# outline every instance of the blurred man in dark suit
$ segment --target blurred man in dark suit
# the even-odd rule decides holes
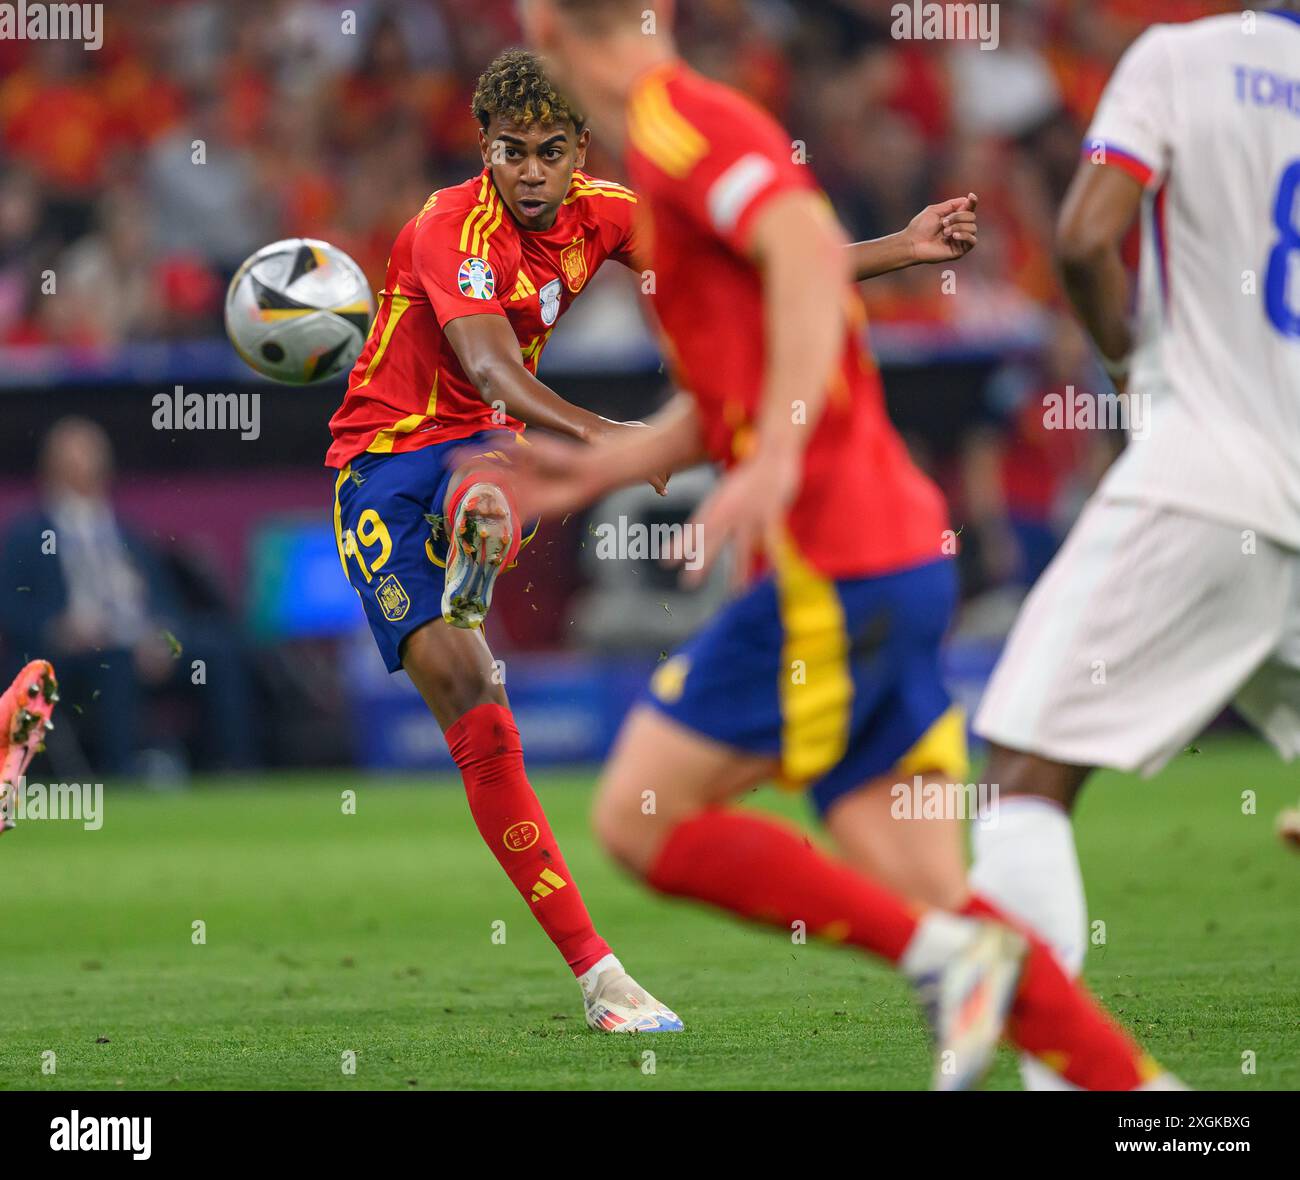
[[[171,576],[155,552],[118,522],[109,495],[112,472],[111,445],[101,427],[85,418],[64,418],[48,433],[40,456],[41,506],[19,520],[5,536],[0,564],[0,631],[13,655],[25,659],[36,653],[49,656],[58,666],[68,722],[76,728],[96,769],[110,773],[132,772],[142,743],[141,706],[144,693],[163,689],[191,691],[204,719],[200,743],[210,765],[237,768],[251,762],[247,684],[236,640],[224,623],[187,613]]]

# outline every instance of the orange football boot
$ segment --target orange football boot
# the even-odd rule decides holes
[[[33,756],[42,749],[45,733],[53,727],[50,719],[58,696],[56,678],[51,664],[44,660],[34,660],[26,665],[0,698],[0,834],[14,827],[21,780]]]

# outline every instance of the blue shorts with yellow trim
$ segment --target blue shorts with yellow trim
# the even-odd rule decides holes
[[[333,526],[343,569],[361,599],[369,625],[390,673],[401,668],[400,646],[406,636],[427,622],[440,617],[448,542],[445,526],[436,534],[432,517],[441,518],[458,451],[481,446],[483,454],[505,457],[498,449],[512,443],[514,432],[486,431],[405,453],[365,453],[336,474]]]
[[[949,559],[931,562],[886,575],[844,580],[824,579],[788,548],[776,568],[723,610],[654,673],[647,698],[655,708],[695,732],[744,751],[780,759],[782,785],[808,790],[822,815],[841,797],[879,775],[939,772],[958,782],[967,772],[964,717],[943,686],[939,650],[957,601],[956,569]]]

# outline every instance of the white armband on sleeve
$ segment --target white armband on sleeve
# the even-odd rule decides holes
[[[732,232],[752,200],[772,178],[776,167],[767,157],[757,153],[750,153],[740,158],[716,179],[706,196],[710,219],[714,229],[723,234]]]

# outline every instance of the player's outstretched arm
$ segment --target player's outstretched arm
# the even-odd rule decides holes
[[[461,317],[447,322],[445,332],[466,374],[486,404],[499,407],[505,413],[527,424],[584,442],[593,442],[624,429],[624,424],[611,421],[568,402],[529,372],[522,362],[519,343],[507,319],[502,315],[484,314]]]
[[[772,200],[755,219],[748,249],[762,276],[766,349],[763,383],[756,420],[756,453],[782,461],[789,456],[801,457],[824,407],[844,343],[846,258],[843,230],[833,216],[813,194],[797,190]]]
[[[919,264],[955,261],[977,245],[978,228],[976,214],[978,198],[973,192],[965,196],[925,207],[902,231],[882,238],[850,244],[847,248],[855,281],[861,281]]]
[[[1089,162],[1082,163],[1066,196],[1058,222],[1055,252],[1067,294],[1090,334],[1112,376],[1123,379],[1134,341],[1127,317],[1129,302],[1129,280],[1121,255],[1121,245],[1140,208],[1142,185],[1123,170]]]
[[[777,542],[777,533],[801,483],[804,452],[824,409],[844,345],[846,283],[851,274],[843,231],[822,201],[809,191],[799,189],[774,198],[755,216],[748,249],[762,276],[766,349],[763,381],[750,454],[728,472],[692,520],[704,539],[703,563],[682,575],[689,584],[702,581],[727,544],[734,544],[739,558],[735,565],[738,577],[744,577],[754,551]]]
[[[564,440],[541,438],[514,454],[506,474],[524,517],[556,515],[576,510],[614,489],[643,480],[655,482],[664,474],[690,466],[705,457],[700,426],[693,399],[680,393],[645,424],[627,424],[636,428],[607,436],[593,446],[577,446]]]

